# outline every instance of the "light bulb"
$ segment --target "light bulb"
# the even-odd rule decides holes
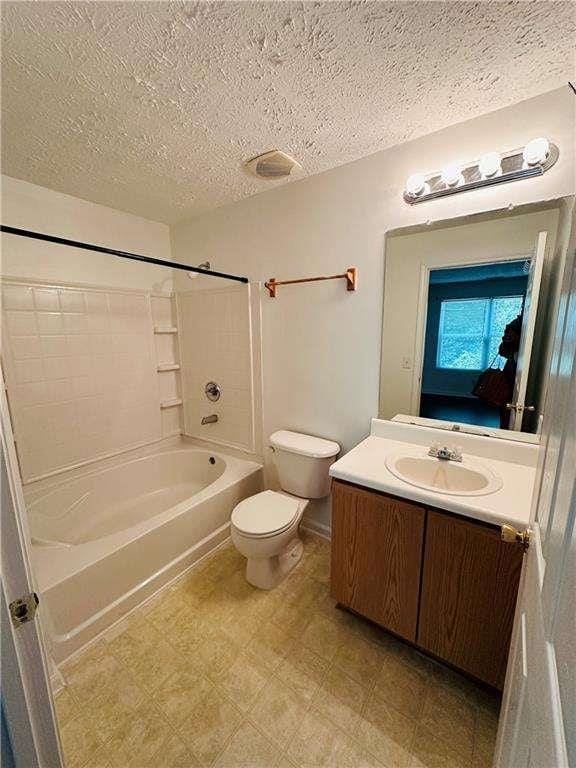
[[[532,166],[544,163],[550,151],[550,145],[548,140],[542,136],[529,142],[525,147],[523,153],[523,158],[527,166]]]
[[[411,197],[418,197],[426,191],[427,184],[424,175],[419,173],[414,173],[406,180],[406,193]]]
[[[491,152],[483,155],[479,161],[479,169],[483,178],[489,178],[501,174],[501,158],[498,152]]]
[[[459,163],[451,163],[442,170],[441,179],[448,187],[453,187],[459,184],[463,179],[461,167]]]

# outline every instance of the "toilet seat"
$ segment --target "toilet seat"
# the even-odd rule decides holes
[[[235,529],[246,536],[256,538],[267,537],[284,532],[292,525],[298,515],[300,504],[299,500],[278,492],[267,490],[246,499],[239,503],[234,509],[231,516],[231,522]]]

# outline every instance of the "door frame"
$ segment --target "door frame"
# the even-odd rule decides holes
[[[2,698],[7,727],[16,765],[28,768],[59,768],[64,766],[50,681],[48,658],[40,621],[36,618],[15,628],[10,621],[8,606],[13,600],[33,592],[39,593],[30,564],[29,549],[29,535],[26,521],[24,500],[3,376],[0,369],[0,439],[1,489],[1,542],[2,658],[7,679],[3,681]],[[35,617],[43,610],[40,604]]]
[[[465,257],[447,259],[445,263],[441,265],[420,263],[420,272],[414,354],[414,363],[412,373],[410,404],[410,415],[419,416],[425,349],[429,291],[430,273],[434,271],[451,268],[463,268],[477,266],[485,266],[497,263],[504,263],[522,260],[528,260],[532,259],[532,254],[520,253],[516,255],[501,257],[496,256],[485,261],[472,261]]]

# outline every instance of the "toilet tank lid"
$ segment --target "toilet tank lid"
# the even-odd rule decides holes
[[[296,432],[285,430],[281,430],[273,433],[270,437],[270,441],[272,446],[283,450],[315,458],[327,458],[338,455],[341,446],[336,442]]]

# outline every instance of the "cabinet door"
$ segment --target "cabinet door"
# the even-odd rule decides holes
[[[418,610],[418,602],[422,555],[425,510],[421,507],[373,492],[335,481],[332,494],[332,544],[331,577],[332,596],[340,603],[408,640],[415,641]]]
[[[430,510],[428,515],[418,638],[417,643],[428,651],[493,686],[503,688],[522,559],[522,549],[501,541],[499,530]]]

